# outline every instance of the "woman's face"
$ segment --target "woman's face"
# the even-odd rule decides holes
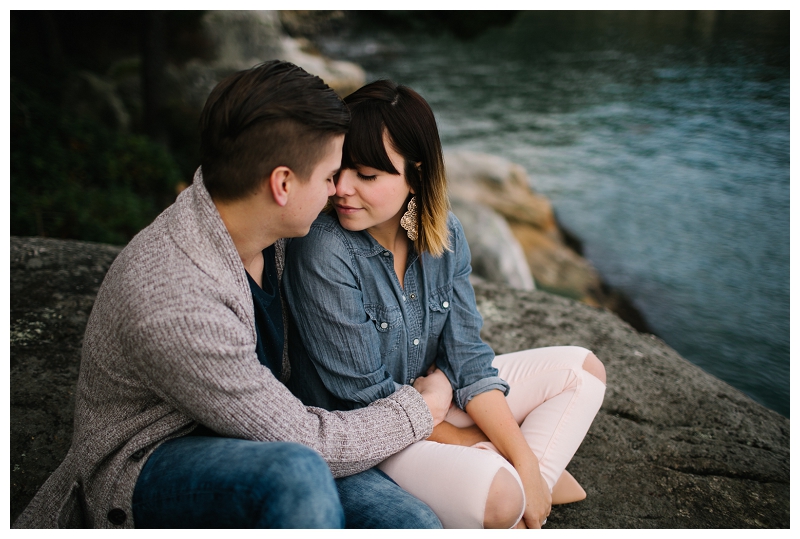
[[[400,227],[400,221],[406,209],[405,202],[412,191],[406,181],[404,173],[404,158],[391,147],[385,133],[383,141],[388,156],[395,168],[401,174],[393,174],[369,167],[359,166],[355,169],[342,169],[336,181],[336,192],[330,199],[336,211],[341,225],[347,230],[356,231],[366,230],[378,240],[378,235],[395,234]]]

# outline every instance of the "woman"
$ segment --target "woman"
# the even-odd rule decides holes
[[[383,462],[379,467],[401,486],[431,506],[445,527],[542,527],[553,503],[577,502],[586,493],[565,470],[603,401],[606,374],[601,362],[588,350],[577,347],[558,347],[530,350],[498,356],[480,338],[481,320],[469,280],[470,253],[459,221],[449,210],[442,152],[434,116],[424,99],[408,87],[377,80],[345,98],[353,119],[344,145],[342,167],[329,211],[318,218],[307,237],[294,239],[288,248],[284,284],[291,311],[290,344],[293,371],[288,385],[306,404],[341,410],[362,407],[437,367],[447,375],[454,389],[454,407],[427,441],[418,442]]]

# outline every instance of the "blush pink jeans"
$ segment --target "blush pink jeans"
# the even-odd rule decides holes
[[[511,387],[506,400],[526,440],[539,460],[541,472],[551,491],[581,443],[603,401],[605,384],[581,367],[590,351],[584,348],[570,346],[533,349],[497,356],[492,364]],[[507,469],[516,479],[522,491],[522,484],[518,474],[511,464],[500,455],[491,443],[486,442],[467,447],[420,440],[385,461],[378,466],[404,489],[430,506],[446,528],[482,528],[486,503],[492,482],[501,468]],[[458,428],[475,424],[466,413],[453,405],[445,420]],[[520,509],[520,519],[524,511],[524,502]]]

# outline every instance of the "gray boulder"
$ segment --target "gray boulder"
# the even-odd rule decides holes
[[[470,249],[473,274],[489,282],[525,290],[535,290],[534,281],[522,248],[514,236],[505,220],[491,208],[469,200],[450,196],[451,208],[461,223]]]
[[[104,275],[121,248],[94,243],[36,238],[11,237],[10,272],[10,372],[11,522],[15,520],[36,492],[65,456],[70,444],[73,428],[74,394],[77,379],[83,335],[94,300]]]
[[[528,174],[523,167],[499,156],[461,150],[446,150],[445,157],[449,194],[451,198],[475,203],[490,208],[504,219],[521,250],[538,288],[582,301],[593,306],[608,306],[604,300],[600,276],[587,260],[574,251],[567,243],[556,219],[550,200],[531,189]]]
[[[575,344],[592,349],[607,365],[608,385],[605,402],[569,469],[588,492],[586,501],[554,508],[546,526],[554,528],[789,528],[789,421],[691,364],[657,338],[636,332],[612,313],[539,291],[524,291],[488,284],[477,284],[478,307],[485,320],[483,336],[498,354],[532,347]],[[11,521],[15,520],[69,448],[82,335],[98,288],[119,247],[84,242],[12,237],[10,260],[11,353],[10,412]]]
[[[753,401],[739,391],[688,362],[656,336],[637,332],[613,313],[544,292],[512,292],[493,285],[476,285],[477,305],[485,321],[481,336],[500,354],[528,348],[561,345],[579,345],[593,350],[606,366],[608,380],[604,404],[568,469],[587,490],[587,500],[554,508],[546,526],[564,528],[789,528],[789,420]]]
[[[335,60],[324,56],[305,38],[291,38],[283,28],[277,11],[260,10],[242,11],[209,11],[203,16],[202,23],[204,33],[210,43],[213,59],[209,60],[193,59],[181,68],[170,66],[170,76],[185,90],[185,99],[196,108],[200,109],[214,86],[227,75],[240,70],[249,68],[266,60],[279,59],[291,62],[322,79],[341,96],[345,96],[363,85],[365,81],[365,71],[359,66],[351,62]]]

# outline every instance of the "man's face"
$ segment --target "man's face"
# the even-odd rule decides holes
[[[326,152],[316,166],[308,179],[304,182],[298,180],[294,194],[290,197],[292,229],[291,237],[305,236],[309,231],[311,225],[325,205],[329,197],[335,193],[334,175],[340,170],[344,135],[338,135],[331,139]]]

